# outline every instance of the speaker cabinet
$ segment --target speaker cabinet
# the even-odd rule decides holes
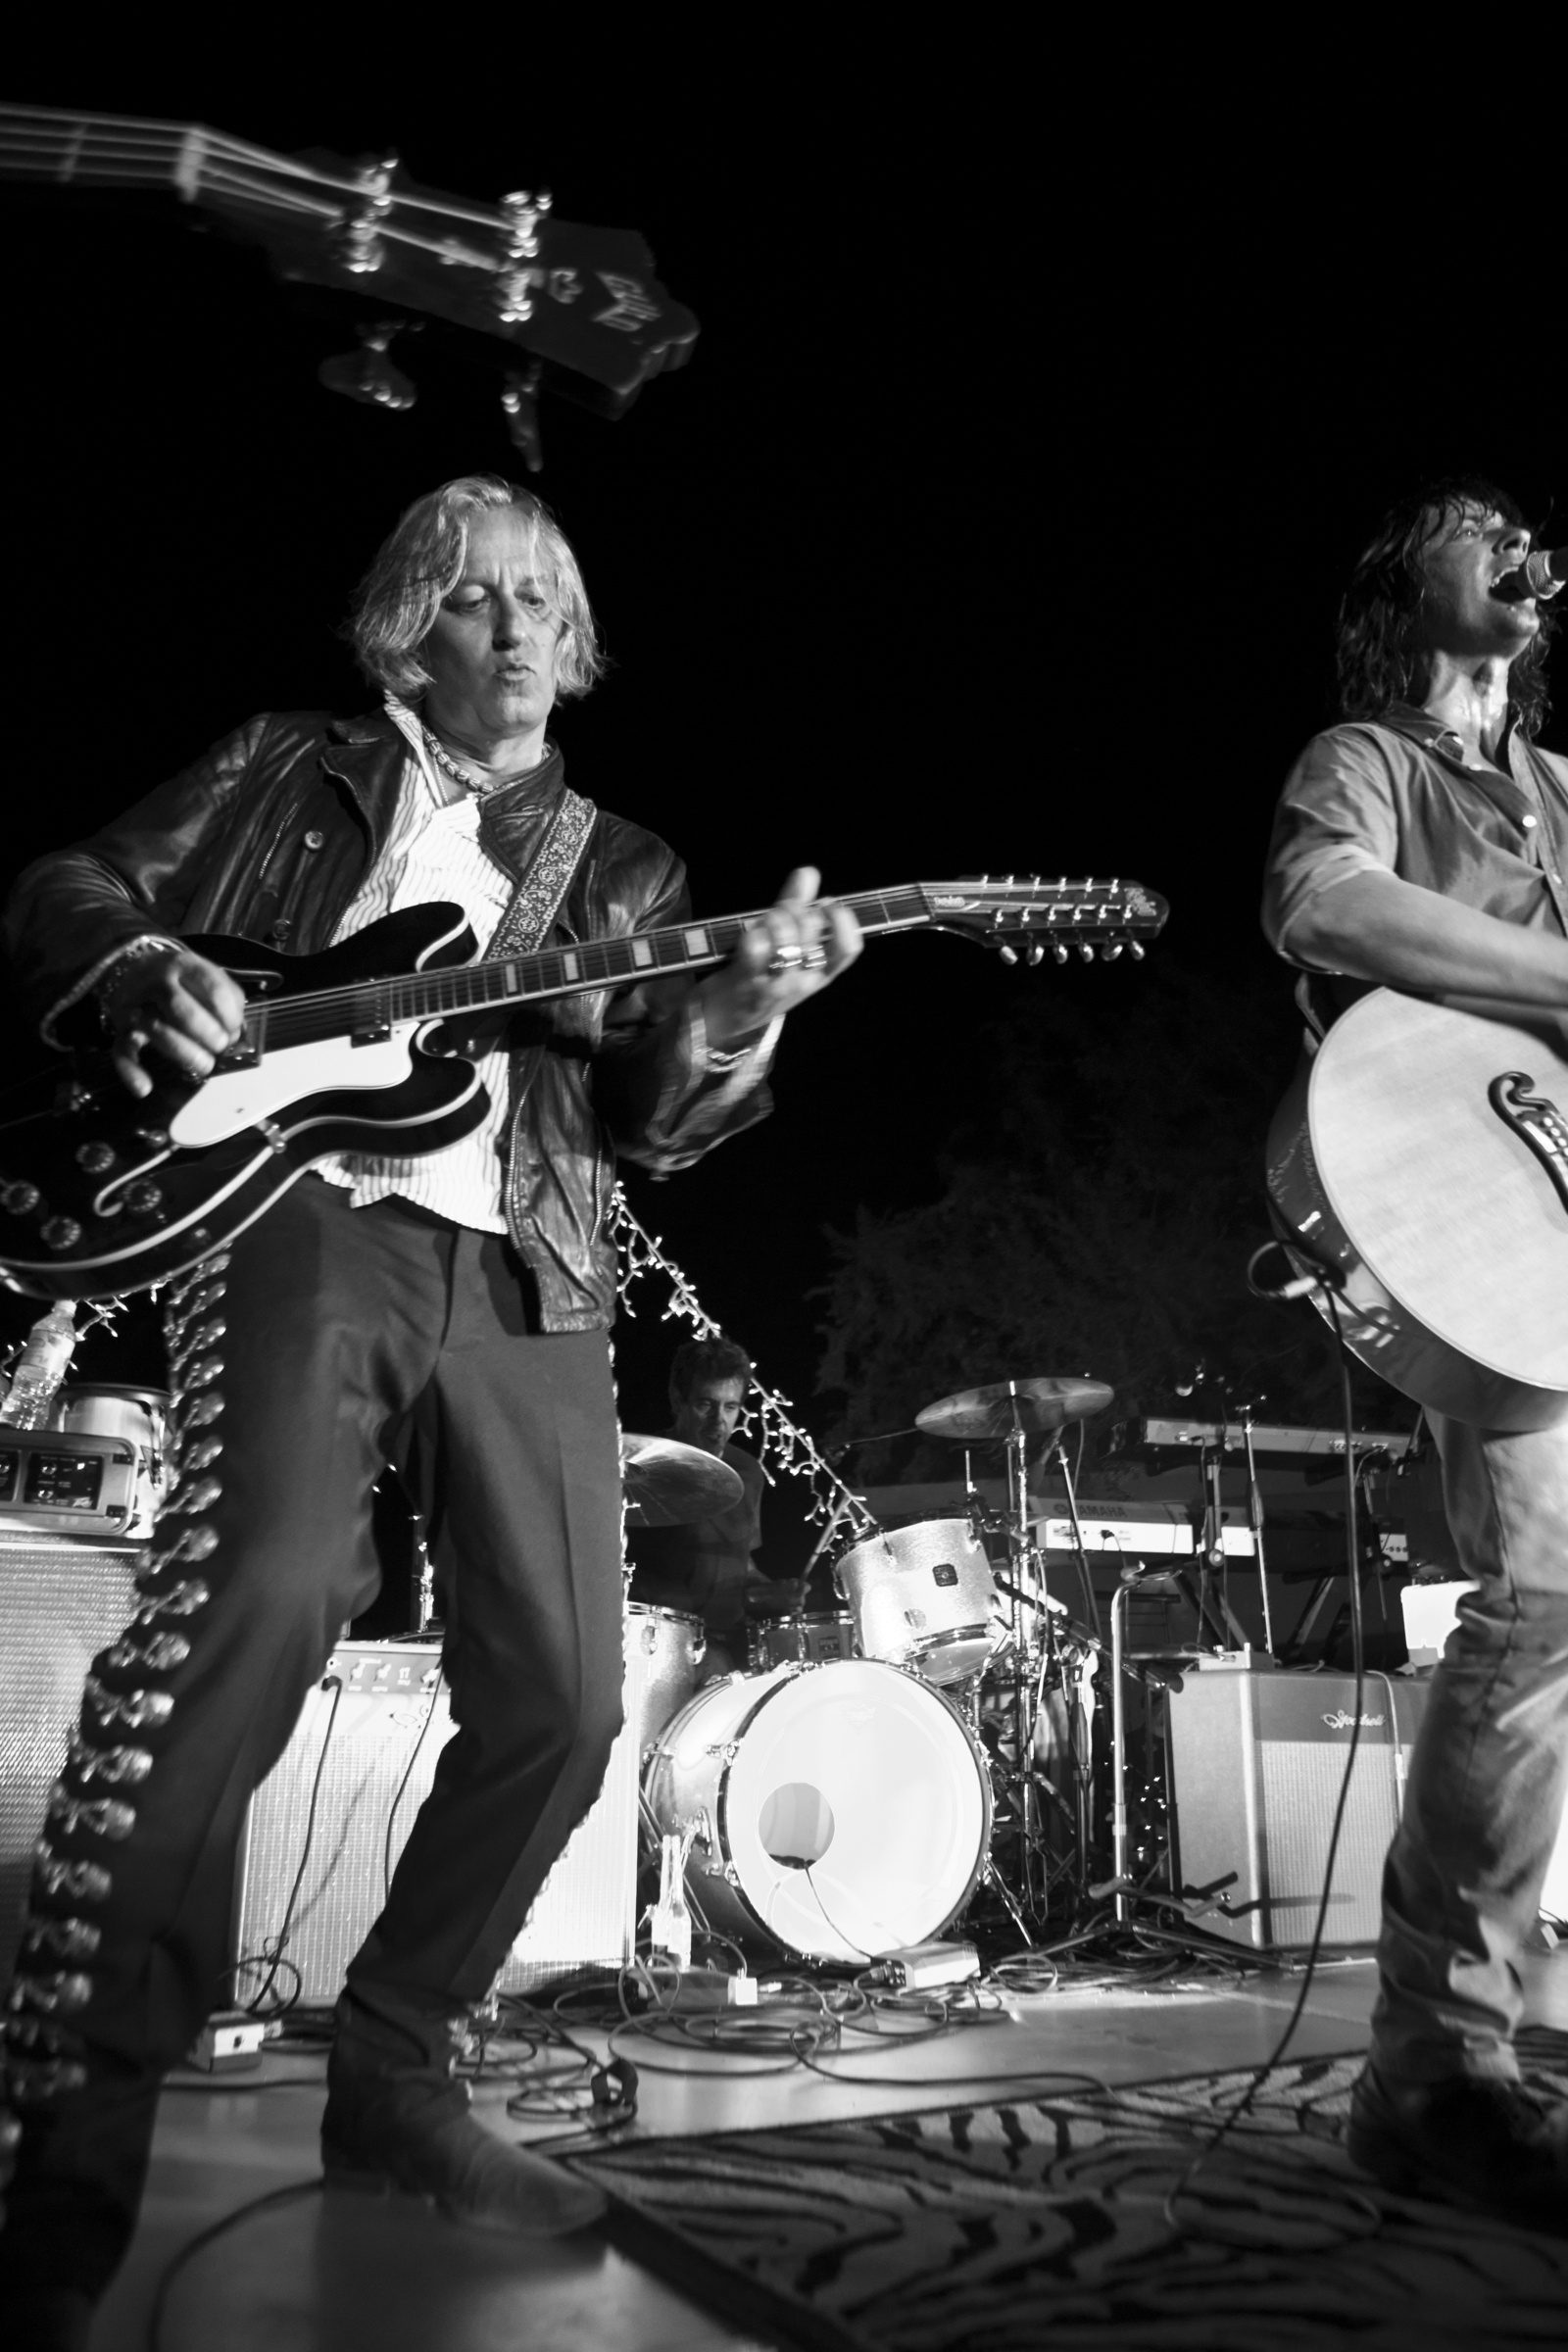
[[[290,1744],[252,1801],[240,1853],[232,1948],[239,2000],[252,1999],[268,1973],[267,1959],[283,1928],[291,1890],[304,1863],[284,1954],[299,1975],[298,1997],[313,2004],[335,2000],[347,1966],[382,1907],[389,1879],[432,1781],[438,1753],[455,1729],[434,1646],[412,1642],[340,1644],[325,1671],[343,1682],[334,1719],[331,1689],[311,1691]],[[501,1990],[522,1991],[584,1969],[624,1965],[634,1951],[642,1684],[650,1661],[632,1627],[625,1644],[625,1726],[614,1744],[601,1793],[543,1886],[500,1977]],[[294,1991],[294,1974],[280,1967],[276,1989]],[[318,1770],[314,1827],[309,1817]]]
[[[140,1548],[101,1544],[37,1534],[0,1537],[0,1984],[8,1978],[16,1955],[33,1847],[42,1830],[48,1790],[60,1773],[91,1658],[120,1636],[138,1604],[132,1577]]]
[[[1169,1697],[1170,1753],[1181,1879],[1187,1886],[1205,1886],[1235,1871],[1238,1883],[1225,1891],[1231,1906],[1255,1906],[1234,1921],[1212,1912],[1200,1922],[1207,1931],[1251,1946],[1305,1947],[1314,1936],[1331,1835],[1354,1721],[1355,1678],[1335,1673],[1196,1671]],[[1424,1686],[1370,1673],[1363,1680],[1361,1723],[1324,1929],[1325,1941],[1337,1945],[1373,1943],[1379,1933],[1382,1865],[1398,1819],[1407,1757],[1425,1703]]]

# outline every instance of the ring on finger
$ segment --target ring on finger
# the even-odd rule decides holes
[[[776,947],[765,969],[770,975],[777,975],[798,968],[808,959],[805,952],[797,943],[786,943]]]
[[[803,969],[821,969],[826,963],[826,950],[819,944],[815,944],[805,951],[802,959]]]

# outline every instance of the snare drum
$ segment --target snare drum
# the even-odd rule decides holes
[[[965,1517],[924,1521],[863,1539],[839,1556],[834,1579],[852,1607],[862,1655],[913,1667],[929,1682],[942,1686],[962,1682],[985,1668],[1003,1632],[994,1581],[986,1554]]]
[[[666,1727],[649,1759],[644,1786],[648,1805],[662,1833],[696,1830],[687,1873],[696,1898],[714,1931],[789,1953],[852,1963],[936,1937],[965,1904],[986,1861],[993,1798],[984,1759],[953,1703],[916,1677],[882,1663],[856,1659],[811,1668],[794,1664],[707,1686]]]
[[[119,1440],[133,1449],[135,1467],[129,1512],[123,1533],[136,1542],[149,1535],[170,1486],[167,1446],[167,1421],[171,1398],[168,1391],[147,1387],[108,1384],[64,1387],[57,1395],[51,1420],[62,1431]]]
[[[748,1650],[751,1673],[759,1674],[787,1663],[819,1664],[856,1656],[856,1633],[854,1616],[847,1612],[813,1614],[799,1613],[753,1622],[749,1630]]]
[[[633,1642],[639,1642],[647,1659],[636,1727],[638,1756],[643,1758],[669,1720],[689,1701],[698,1687],[699,1673],[707,1644],[701,1618],[629,1601],[626,1605],[626,1648],[629,1656]]]

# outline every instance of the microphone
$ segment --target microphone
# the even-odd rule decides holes
[[[1528,598],[1545,600],[1556,596],[1568,582],[1568,548],[1531,550],[1518,570],[1504,575],[1496,584],[1495,593],[1503,594],[1508,601],[1524,601]]]

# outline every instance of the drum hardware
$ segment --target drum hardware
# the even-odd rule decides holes
[[[730,1466],[704,1449],[675,1440],[621,1431],[619,1445],[628,1526],[668,1527],[712,1518],[741,1499],[745,1490],[741,1478]]]
[[[956,1393],[917,1411],[914,1422],[926,1434],[964,1444],[971,1515],[977,1502],[967,1449],[972,1444],[1002,1443],[1005,1456],[1008,1626],[1013,1751],[1011,1791],[1016,1811],[1016,1876],[1026,1908],[1033,1909],[1033,1858],[1037,1846],[1036,1781],[1030,1762],[1038,1696],[1050,1675],[1073,1676],[1081,1733],[1074,1745],[1076,1877],[1081,1894],[1088,1889],[1093,1797],[1092,1755],[1093,1685],[1102,1629],[1078,1513],[1074,1482],[1062,1436],[1066,1427],[1102,1412],[1112,1402],[1113,1389],[1088,1377],[1032,1376]],[[1073,1655],[1052,1609],[1028,1596],[1046,1593],[1045,1568],[1031,1530],[1027,1489],[1027,1441],[1038,1434],[1053,1440],[1048,1457],[1061,1472],[1093,1647]],[[1040,1643],[1038,1683],[1032,1670],[1031,1633]]]

